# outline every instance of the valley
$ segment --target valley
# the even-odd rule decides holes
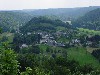
[[[9,11],[0,11],[0,61],[0,75],[100,75],[100,21],[100,7],[98,6],[99,7],[93,6],[95,7],[72,8],[68,8],[50,9],[27,10],[19,10],[13,11],[15,10]]]

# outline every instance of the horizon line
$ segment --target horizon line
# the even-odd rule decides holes
[[[63,7],[59,8],[35,8],[31,9],[33,8],[23,9],[0,9],[0,11],[17,11],[30,10],[40,10],[53,9],[66,9],[67,7],[63,8]],[[68,7],[68,10],[69,9],[80,8],[93,7],[100,7],[100,6],[82,6],[78,7]]]

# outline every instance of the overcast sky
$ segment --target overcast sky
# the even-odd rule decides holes
[[[100,0],[0,0],[0,10],[13,10],[28,9],[40,9],[55,8],[67,8],[80,7],[95,6],[100,6]]]

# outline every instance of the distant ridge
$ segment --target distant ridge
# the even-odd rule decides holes
[[[82,16],[88,12],[95,9],[100,8],[100,6],[91,6],[87,7],[83,7],[69,8],[56,8],[42,9],[28,9],[30,10],[26,9],[22,10],[24,12],[29,14],[33,16],[47,16],[55,18],[57,18],[64,21],[68,20],[69,17],[73,19],[75,19],[81,16]]]
[[[83,16],[79,18],[73,23],[75,27],[78,27],[91,29],[96,30],[100,30],[100,8],[98,8],[96,9],[91,11],[87,13]]]

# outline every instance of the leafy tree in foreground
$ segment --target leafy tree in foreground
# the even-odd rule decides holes
[[[5,50],[2,48],[2,51],[0,48],[1,53],[0,54],[0,75],[17,75],[18,71],[19,71],[18,68],[19,67],[18,62],[16,59],[16,55],[11,49]]]

